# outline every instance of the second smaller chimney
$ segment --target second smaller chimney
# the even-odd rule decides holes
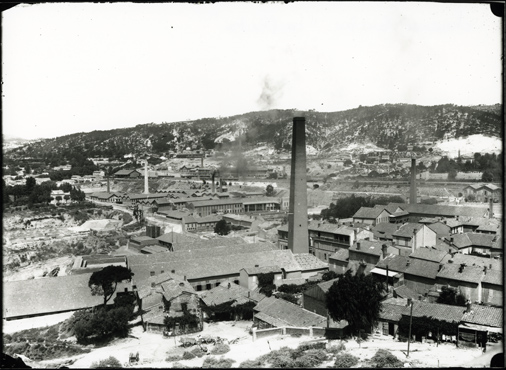
[[[360,250],[360,242],[357,242],[357,250]]]

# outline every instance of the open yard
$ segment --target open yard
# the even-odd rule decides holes
[[[163,368],[172,367],[176,361],[166,361],[166,357],[181,355],[195,347],[184,348],[180,346],[179,337],[165,338],[159,334],[144,332],[141,326],[134,326],[128,338],[115,339],[106,346],[92,349],[90,353],[78,355],[71,358],[37,362],[32,362],[27,359],[29,366],[38,367],[53,367],[64,363],[71,368],[88,368],[94,363],[112,356],[116,357],[124,366],[128,363],[129,354],[139,352],[140,361],[134,367],[155,368]],[[410,357],[406,358],[407,343],[395,341],[388,337],[374,336],[359,345],[353,338],[343,342],[345,346],[345,351],[360,359],[359,364],[354,367],[367,366],[367,360],[371,359],[378,349],[385,349],[390,351],[407,366],[414,367],[452,367],[456,366],[467,367],[482,367],[479,360],[482,355],[481,348],[456,348],[455,344],[442,344],[438,345],[427,343],[410,343]],[[256,359],[260,356],[283,347],[295,348],[301,343],[315,338],[307,337],[296,337],[288,335],[267,337],[253,341],[249,331],[252,321],[238,321],[236,322],[221,322],[205,324],[204,331],[191,336],[203,335],[218,336],[225,339],[225,343],[235,340],[230,346],[230,351],[223,355],[208,355],[203,357],[177,361],[178,364],[191,367],[201,367],[206,357],[223,357],[234,360],[232,367],[238,367],[243,361]],[[319,367],[333,366],[334,359],[322,363]],[[332,340],[327,346],[340,344],[340,340]],[[214,345],[208,345],[210,351]]]

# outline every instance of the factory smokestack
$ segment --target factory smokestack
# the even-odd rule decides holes
[[[415,204],[417,203],[417,199],[416,178],[416,159],[412,157],[411,162],[411,174],[410,195],[410,204]]]
[[[145,164],[144,185],[144,194],[149,194],[148,181],[148,164],[147,160],[145,160]]]
[[[289,224],[288,247],[295,253],[308,253],[309,251],[307,208],[307,193],[306,170],[306,155],[305,132],[305,117],[293,117],[293,131],[291,161],[290,194],[290,198],[288,218]]]

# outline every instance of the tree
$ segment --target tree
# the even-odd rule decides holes
[[[108,300],[112,297],[116,289],[117,283],[125,280],[130,281],[133,275],[131,270],[122,266],[115,266],[111,265],[93,273],[88,283],[93,295],[104,295],[104,306],[106,305]]]
[[[482,181],[487,182],[492,182],[494,181],[494,177],[491,171],[484,171],[482,175]]]
[[[266,188],[266,196],[273,196],[274,194],[274,189],[272,185],[270,184],[268,184]]]
[[[354,333],[360,330],[365,330],[369,331],[378,321],[380,312],[383,287],[382,283],[375,280],[372,275],[357,274],[352,275],[351,270],[349,270],[332,285],[326,295],[326,304],[330,317],[336,321],[347,320],[350,328]]]
[[[336,278],[340,276],[334,271],[330,270],[326,272],[322,275],[322,280],[324,281],[328,281]]]
[[[214,231],[216,233],[219,235],[227,235],[229,234],[231,229],[229,225],[226,221],[222,219],[223,220],[218,221],[215,226]]]
[[[70,198],[71,197],[67,194],[65,194],[63,198],[64,198],[65,202],[67,203]]]
[[[441,288],[441,292],[436,302],[439,303],[450,305],[461,306],[466,306],[466,300],[465,296],[460,293],[456,293],[458,292],[456,290],[446,286],[442,286]]]
[[[58,204],[61,202],[62,198],[60,195],[57,195],[55,198]]]
[[[32,192],[36,185],[36,181],[35,178],[31,177],[28,177],[26,180],[26,184],[25,186],[26,190],[26,194],[28,195]]]

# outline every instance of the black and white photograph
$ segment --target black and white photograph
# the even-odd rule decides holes
[[[2,193],[3,199],[2,368],[356,368],[360,367],[471,368],[504,367],[503,144],[504,133],[503,74],[504,1],[474,2],[329,1],[94,3],[47,2],[2,5]]]

